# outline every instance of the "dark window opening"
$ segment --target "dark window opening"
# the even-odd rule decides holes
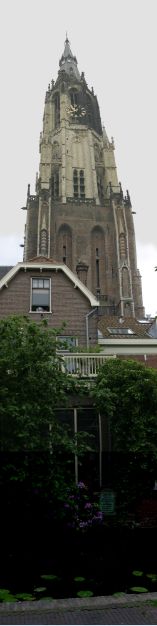
[[[78,93],[76,91],[72,91],[70,94],[71,101],[71,105],[74,106],[78,105]]]
[[[57,94],[54,101],[55,107],[55,127],[58,127],[60,123],[60,96]]]
[[[100,200],[102,201],[104,197],[103,184],[101,176],[98,173],[97,176],[97,181],[98,195]]]
[[[74,169],[73,174],[73,183],[74,197],[84,199],[85,197],[85,188],[84,175],[84,171],[80,169],[80,173],[78,170]]]
[[[59,173],[57,172],[52,175],[52,197],[54,198],[58,198],[59,196]]]
[[[80,196],[81,198],[85,198],[85,189],[84,178],[84,174],[83,170],[80,170]]]
[[[63,245],[63,262],[66,263],[66,245]]]
[[[99,260],[97,257],[96,262],[96,284],[97,288],[100,288],[100,283],[99,268]]]
[[[50,311],[50,279],[33,278],[32,281],[32,301],[31,310],[34,311],[39,312],[46,311]]]
[[[74,193],[74,197],[78,197],[78,173],[76,169],[74,169],[73,176],[73,183]]]

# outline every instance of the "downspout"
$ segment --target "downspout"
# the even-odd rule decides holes
[[[89,347],[89,325],[88,320],[89,316],[95,313],[98,309],[98,307],[97,307],[91,311],[88,314],[87,313],[85,317],[86,321],[86,340],[87,350]]]

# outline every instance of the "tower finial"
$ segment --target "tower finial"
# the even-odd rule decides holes
[[[61,70],[67,71],[65,72],[68,74],[72,74],[73,72],[73,76],[80,80],[80,76],[79,72],[77,68],[77,61],[75,56],[73,56],[70,46],[70,43],[68,37],[67,30],[66,32],[66,38],[64,46],[64,51],[60,60],[59,63]]]

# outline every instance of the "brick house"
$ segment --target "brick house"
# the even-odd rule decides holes
[[[19,263],[14,267],[7,269],[5,266],[3,275],[3,268],[1,268],[0,283],[0,320],[8,315],[26,315],[33,320],[37,322],[46,317],[49,326],[55,328],[61,329],[65,323],[65,327],[61,334],[68,338],[73,339],[73,346],[86,346],[88,339],[87,333],[90,333],[92,344],[97,343],[97,319],[95,315],[92,318],[92,312],[96,313],[99,306],[99,302],[96,298],[71,270],[63,263],[56,263],[49,259],[42,257],[38,257],[26,263]]]

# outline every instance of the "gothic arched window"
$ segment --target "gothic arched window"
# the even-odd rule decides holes
[[[102,176],[98,171],[97,173],[97,184],[98,192],[99,200],[102,201],[103,201],[104,197],[103,180]]]
[[[126,238],[124,233],[122,233],[124,232],[120,233],[119,240],[120,258],[126,258],[127,254],[126,247]]]
[[[59,196],[59,171],[57,171],[53,173],[51,181],[52,197],[53,198],[58,198]]]
[[[81,198],[85,198],[85,190],[84,175],[84,171],[82,170],[80,170],[80,196]]]
[[[55,111],[55,127],[58,127],[60,123],[60,98],[59,94],[56,94],[54,101]]]
[[[57,236],[57,258],[60,262],[64,262],[68,267],[72,269],[72,233],[71,229],[68,224],[62,224],[62,225],[59,229]]]
[[[74,197],[77,198],[78,198],[78,173],[77,169],[74,169],[73,174],[73,181]]]
[[[72,90],[71,92],[70,90],[70,94],[71,104],[72,106],[76,106],[78,103],[78,92],[76,90]]]
[[[92,276],[92,289],[99,297],[100,293],[105,294],[105,288],[107,287],[106,282],[105,256],[105,235],[104,230],[99,226],[97,226],[92,229],[91,234],[91,254]]]
[[[73,169],[73,184],[74,198],[78,198],[83,199],[85,198],[85,186],[84,175],[84,171],[82,170]]]

